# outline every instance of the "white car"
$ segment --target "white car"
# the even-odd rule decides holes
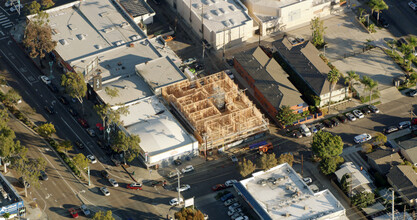
[[[86,206],[85,204],[84,204],[80,206],[81,211],[83,212],[85,216],[90,216],[91,212],[90,211]]]
[[[88,128],[86,129],[88,134],[92,137],[95,137],[96,136],[95,132],[92,128]]]
[[[400,129],[404,129],[410,127],[411,126],[411,122],[409,121],[402,121],[404,122],[400,122],[398,125],[399,130]]]
[[[225,186],[228,187],[232,187],[235,183],[239,182],[236,180],[229,180],[225,182]]]
[[[178,189],[178,186],[177,189],[176,187],[177,191],[181,192],[189,190],[191,188],[190,185],[186,184],[181,185]]]
[[[192,165],[187,165],[183,170],[182,168],[182,173],[187,173],[193,171],[194,169]]]
[[[230,206],[229,205],[229,210],[231,210],[241,207],[241,205],[237,202],[235,203]]]
[[[237,199],[236,198],[232,198],[224,202],[225,207],[226,206],[231,206],[229,205],[233,204],[237,202]]]
[[[233,155],[230,157],[232,161],[233,162],[235,163],[238,162],[238,158],[234,155]]]
[[[17,11],[17,9],[19,6],[18,5],[14,5],[10,8],[10,12],[12,12],[13,14],[13,12]],[[20,4],[20,9],[24,8],[23,7],[23,6],[24,5]]]
[[[119,186],[116,180],[115,180],[111,178],[109,179],[108,180],[113,187],[118,187]]]
[[[407,4],[415,11],[417,10],[417,5],[413,2],[412,1]]]
[[[229,217],[233,220],[235,220],[243,216],[244,216],[244,214],[240,212],[237,212],[235,213],[231,216]]]
[[[96,156],[90,155],[88,155],[86,156],[89,161],[93,164],[97,163],[97,161],[95,157]]]
[[[183,200],[181,197],[178,203],[178,198],[174,198],[170,200],[169,204],[172,206],[176,206],[183,202]]]
[[[51,84],[51,80],[46,76],[42,76],[40,77],[43,82],[48,85],[49,84]]]
[[[248,220],[250,219],[246,216],[241,216],[241,217],[234,219],[237,220]]]
[[[355,121],[356,119],[356,118],[353,114],[349,113],[345,113],[347,114],[345,116],[351,121]]]
[[[228,215],[231,216],[235,214],[236,213],[241,213],[242,211],[242,209],[240,208],[234,208],[236,209],[232,209],[228,211]]]
[[[14,0],[9,0],[5,3],[5,7],[10,7],[16,3],[16,1]]]
[[[198,60],[195,58],[188,58],[187,60],[183,61],[184,66],[185,65],[189,65],[194,63]]]
[[[312,183],[312,179],[308,177],[307,178],[303,178],[303,180],[307,185]]]
[[[353,110],[353,114],[358,118],[361,119],[359,118],[364,118],[364,117],[363,113],[359,110]]]
[[[230,78],[231,79],[233,80],[235,78],[231,70],[226,70],[224,71]]]
[[[109,190],[105,187],[101,187],[100,189],[102,193],[106,196],[110,196],[110,194]]]
[[[370,134],[364,133],[360,135],[354,137],[354,142],[358,144],[361,143],[368,141],[372,139],[372,136]]]

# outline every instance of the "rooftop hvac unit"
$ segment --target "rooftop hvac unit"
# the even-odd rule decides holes
[[[71,24],[69,24],[68,27],[70,30],[77,30],[77,27],[75,25]]]
[[[134,40],[138,40],[139,38],[139,36],[138,35],[135,35],[131,36],[131,39]]]

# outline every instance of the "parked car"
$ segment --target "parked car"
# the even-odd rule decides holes
[[[90,128],[87,128],[86,130],[88,134],[92,137],[95,137],[96,135],[94,129]]]
[[[80,210],[84,213],[84,215],[88,217],[89,215],[90,217],[91,212],[90,211],[85,204],[84,204],[80,206]]]
[[[87,128],[89,127],[89,125],[86,120],[82,118],[78,118],[77,120],[80,124],[82,127]]]
[[[110,194],[109,190],[105,187],[101,187],[100,190],[105,196],[110,196]]]
[[[403,38],[401,38],[397,40],[397,46],[400,47],[401,47],[402,44],[408,45],[408,42]]]
[[[316,133],[320,130],[315,126],[317,125],[313,125],[309,127],[309,128],[314,135]]]
[[[389,23],[387,22],[382,14],[383,13],[379,13],[379,21],[378,18],[378,12],[374,11],[372,15],[375,19],[376,20],[377,20],[378,25],[379,25],[386,28],[389,27]]]
[[[233,163],[234,161],[235,163],[238,162],[238,158],[234,155],[230,155],[232,156],[230,157]]]
[[[54,93],[58,93],[59,91],[57,87],[52,83],[50,83],[49,85],[48,83],[48,88]]]
[[[241,207],[240,203],[237,202],[233,204],[228,207],[229,210],[237,209],[237,208]]]
[[[109,178],[109,174],[106,170],[102,170],[101,173],[102,176],[107,179]]]
[[[178,201],[178,198],[174,198],[170,200],[169,204],[172,206],[176,206],[182,203],[183,201],[183,200],[181,197]]]
[[[411,97],[413,97],[417,96],[417,90],[412,90],[408,92],[407,91],[407,95]]]
[[[221,197],[221,201],[224,202],[227,200],[234,198],[234,195],[231,193],[229,193]]]
[[[182,164],[182,163],[181,159],[177,159],[173,161],[174,165],[178,166]]]
[[[237,199],[236,198],[233,198],[226,200],[224,203],[225,206],[229,206],[235,203],[236,201],[237,203]]]
[[[83,143],[79,140],[77,140],[76,139],[75,144],[78,148],[83,149],[85,147]]]
[[[246,216],[242,216],[235,219],[236,220],[248,220],[250,219]]]
[[[346,116],[345,116],[341,114],[340,113],[337,117],[339,121],[343,123],[347,122],[347,120]]]
[[[231,70],[226,70],[224,71],[230,78],[231,79],[233,80],[235,78]]]
[[[241,212],[236,212],[231,216],[229,217],[233,220],[235,220],[240,218],[245,215]]]
[[[417,4],[412,1],[411,1],[409,3],[408,1],[408,5],[414,10],[412,11],[416,11],[417,9]]]
[[[308,177],[304,178],[303,179],[303,180],[307,185],[312,183],[312,179]]]
[[[334,127],[338,126],[339,124],[339,120],[338,122],[337,118],[331,118],[330,120]]]
[[[325,129],[325,125],[322,123],[318,123],[316,126],[316,127],[320,132],[320,130],[324,130]]]
[[[187,165],[183,170],[182,168],[182,173],[186,173],[194,171],[194,169],[192,165]]]
[[[71,107],[68,107],[68,110],[71,115],[75,117],[76,116],[78,116],[78,114],[76,110]]]
[[[59,100],[62,104],[67,105],[69,104],[68,100],[63,96],[61,96],[60,95]]]
[[[364,133],[363,134],[355,136],[354,138],[354,142],[358,144],[361,143],[368,141],[372,139],[372,136],[370,134]]]
[[[367,115],[371,113],[370,109],[369,108],[365,106],[366,107],[363,107],[360,109],[364,115]]]
[[[142,184],[140,183],[131,183],[133,184],[129,184],[128,183],[127,188],[130,189],[142,190]]]
[[[327,119],[323,121],[324,125],[329,128],[333,128],[334,126],[332,122],[329,120]]]
[[[111,178],[107,180],[109,181],[109,183],[114,187],[118,187],[119,186],[116,180],[115,180]]]
[[[230,216],[234,215],[236,213],[241,213],[242,211],[242,209],[240,208],[235,208],[233,209],[229,209],[228,214]]]
[[[44,106],[45,111],[49,114],[51,115],[55,113],[54,108],[51,106]]]
[[[400,129],[396,126],[391,126],[389,127],[384,129],[383,131],[385,134],[389,134],[397,131]]]
[[[18,0],[8,0],[7,2],[6,0],[5,7],[10,7],[14,5],[17,1]]]
[[[49,179],[47,173],[45,171],[41,170],[40,173],[40,178],[45,181]]]
[[[177,177],[178,174],[177,171],[170,171],[167,176],[168,178],[172,178]]]
[[[51,80],[46,76],[40,76],[40,78],[42,81],[43,82],[47,85],[51,83]]]
[[[217,184],[212,187],[212,191],[217,191],[222,190],[226,188],[228,188],[223,184]]]
[[[165,186],[166,184],[166,180],[154,180],[150,182],[150,184],[152,187],[157,186]]]
[[[292,137],[299,138],[303,137],[302,136],[301,132],[298,130],[294,130],[292,133]]]
[[[70,208],[69,210],[68,208],[68,211],[73,218],[78,218],[79,216],[77,212],[74,208]]]
[[[166,41],[164,42],[168,42],[171,41],[175,39],[175,36],[167,35],[168,36],[163,36],[163,39]]]
[[[364,114],[359,110],[355,109],[354,111],[353,109],[353,115],[354,113],[355,117],[360,118],[358,119],[364,118]]]
[[[356,117],[351,113],[346,113],[345,115],[349,120],[350,121],[355,121],[356,119]]]
[[[373,113],[379,113],[379,109],[376,107],[372,105],[369,105],[368,107],[371,111]]]
[[[308,127],[304,124],[301,124],[300,127],[300,129],[303,135],[305,135],[307,137],[311,136],[312,134]]]
[[[102,149],[105,149],[106,146],[105,145],[101,140],[96,140],[96,144]]]
[[[233,179],[231,180],[227,180],[224,185],[227,187],[231,187],[236,183],[239,181]]]
[[[93,164],[97,163],[97,161],[94,155],[89,154],[89,155],[86,156],[89,161]]]
[[[182,63],[185,65],[190,65],[198,61],[197,60],[196,58],[189,58]]]
[[[186,191],[190,189],[191,188],[190,185],[186,184],[182,184],[179,188],[177,187],[176,189],[178,193],[178,191],[181,192]]]
[[[404,122],[400,122],[398,125],[399,130],[400,129],[404,129],[410,127],[411,126],[411,122],[409,121],[402,121]]]

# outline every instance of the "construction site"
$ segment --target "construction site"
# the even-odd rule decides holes
[[[192,131],[199,143],[199,149],[201,153],[206,153],[214,149],[218,149],[228,144],[240,141],[246,138],[269,130],[269,121],[252,102],[246,95],[229,77],[224,71],[194,80],[188,80],[176,83],[163,88],[162,93],[163,97],[183,123]]]

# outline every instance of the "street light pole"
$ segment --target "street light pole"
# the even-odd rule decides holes
[[[88,176],[88,186],[92,185],[91,184],[90,177],[90,166],[86,167],[88,168],[88,172],[87,170]]]
[[[180,170],[179,172],[178,168],[176,168],[178,180],[178,189],[177,187],[178,195],[178,205],[180,202],[180,189],[179,191],[180,187]]]

